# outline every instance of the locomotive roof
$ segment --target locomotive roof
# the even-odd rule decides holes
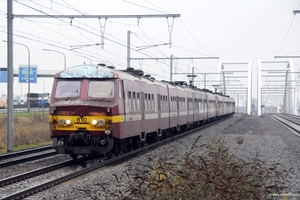
[[[60,72],[55,75],[56,78],[112,78],[116,77],[116,75],[115,70],[109,68],[101,67],[103,66],[91,65],[79,65],[77,66],[71,67],[66,69],[66,70]]]
[[[66,69],[66,70],[60,72],[55,75],[55,78],[123,78],[129,80],[137,81],[141,81],[151,83],[151,82],[157,84],[162,85],[166,85],[160,81],[156,81],[152,79],[135,74],[129,72],[125,70],[118,70],[111,68],[99,65],[77,65],[79,66],[74,66]]]

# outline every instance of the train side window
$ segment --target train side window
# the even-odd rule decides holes
[[[168,110],[168,105],[167,96],[165,96],[165,110]]]
[[[162,99],[162,110],[165,110],[165,96],[163,94]]]
[[[178,97],[178,109],[181,109],[182,107],[181,97]]]
[[[200,109],[204,108],[203,107],[203,105],[202,107],[203,103],[202,99],[200,99],[199,106]]]
[[[161,111],[161,95],[159,94],[157,94],[157,99],[158,111]]]
[[[183,99],[184,98],[180,97],[180,108],[183,109]]]
[[[139,111],[140,111],[140,94],[138,91],[136,98],[137,106],[136,110]]]
[[[148,105],[147,101],[148,102],[147,98],[147,94],[145,94],[144,104],[145,106],[145,111],[148,111],[148,106],[147,103]]]
[[[177,108],[177,103],[175,95],[173,98],[173,109],[176,110]]]
[[[123,96],[123,81],[120,81],[119,84],[119,97],[122,98]]]
[[[135,111],[136,111],[136,97],[135,92],[132,92],[132,110]]]
[[[132,102],[131,95],[131,91],[128,91],[128,103],[129,111],[132,111]]]
[[[155,111],[155,107],[154,94],[151,94],[152,107],[153,111]]]
[[[151,96],[152,95],[148,94],[148,105],[149,111],[152,111],[152,105],[151,100]]]
[[[161,110],[164,110],[163,95],[161,95]]]

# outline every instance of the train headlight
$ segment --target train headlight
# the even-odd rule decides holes
[[[100,119],[98,122],[99,126],[104,126],[105,124],[105,120],[104,119]]]
[[[71,119],[67,119],[65,122],[65,124],[70,125],[72,125],[72,120]]]
[[[95,119],[91,121],[92,125],[97,125],[97,123],[98,123],[96,119]]]
[[[60,126],[63,126],[65,124],[65,120],[64,119],[60,119],[58,123],[59,123]]]
[[[93,119],[91,122],[92,125],[96,126],[100,126],[101,127],[105,125],[105,119]]]

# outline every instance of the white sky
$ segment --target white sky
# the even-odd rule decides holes
[[[167,45],[158,46],[136,51],[138,46],[143,46],[169,43],[169,32],[166,18],[144,19],[117,19],[107,18],[105,29],[104,49],[98,46],[86,47],[71,51],[69,46],[101,43],[101,39],[99,19],[74,19],[71,26],[69,19],[60,19],[14,18],[14,42],[18,42],[28,46],[31,54],[31,65],[38,65],[38,70],[61,70],[64,66],[64,59],[60,53],[46,51],[42,49],[50,49],[62,52],[66,57],[68,67],[84,63],[90,63],[89,59],[81,56],[88,56],[95,65],[101,60],[113,64],[119,69],[125,69],[127,52],[126,46],[128,29],[132,32],[131,37],[131,57],[171,57],[195,57],[212,56],[219,57],[219,60],[182,60],[174,61],[174,72],[181,73],[190,73],[195,66],[195,73],[211,73],[216,72],[219,61],[251,61],[255,78],[258,60],[274,60],[275,55],[300,55],[300,14],[294,15],[293,10],[300,9],[300,0],[208,0],[134,0],[123,1],[119,0],[88,0],[84,1],[58,0],[21,0],[13,2],[13,14],[24,14],[41,15],[41,11],[47,14],[72,15],[86,14],[91,15],[109,15],[158,14],[181,14],[180,18],[174,18],[172,37],[172,49]],[[140,68],[160,79],[169,80],[169,60],[161,61],[151,60],[137,61],[131,60],[132,66],[136,68]],[[6,0],[0,0],[0,46],[1,52],[0,67],[7,67],[7,44],[1,41],[7,40]],[[28,64],[26,47],[14,44],[14,69],[17,70],[20,64]],[[43,87],[47,93],[51,91],[52,79],[44,78],[31,86],[31,92],[43,92]],[[15,79],[14,94],[26,94],[28,85],[18,83],[18,79]],[[185,75],[174,75],[173,80],[188,80]],[[0,82],[0,93],[6,94],[6,84]],[[300,59],[293,59],[294,67],[298,71],[300,64]],[[204,80],[201,74],[195,81]],[[208,75],[207,79],[215,79],[214,75]],[[234,68],[247,67],[239,65]],[[104,18],[100,21],[104,26]],[[256,90],[252,93],[256,96]],[[168,19],[171,24],[172,19]]]

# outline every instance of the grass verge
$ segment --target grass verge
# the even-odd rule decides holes
[[[13,143],[14,145],[13,150],[16,151],[36,147],[52,144],[51,143],[49,128],[49,121],[48,123],[49,118],[48,112],[42,112],[18,113],[14,113],[13,120]],[[2,127],[2,130],[0,130],[0,153],[5,153],[7,150],[7,114],[0,114],[0,127]]]

